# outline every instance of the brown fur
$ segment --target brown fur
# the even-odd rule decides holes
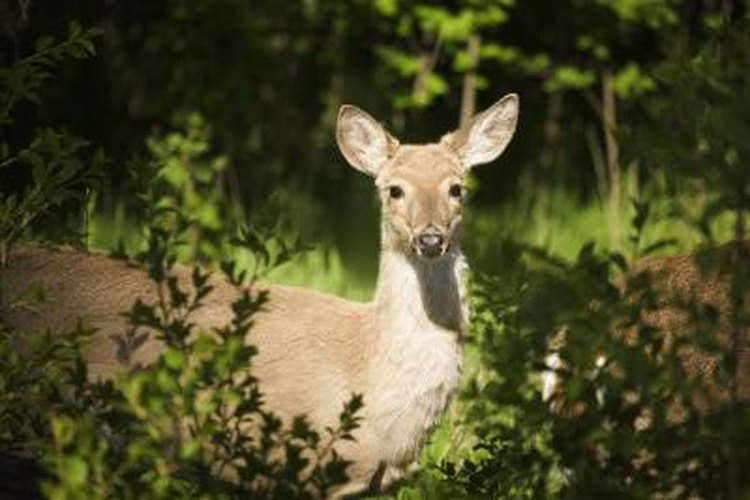
[[[740,272],[749,277],[746,257],[750,245],[744,245],[741,253],[737,254],[738,245],[730,243],[716,249],[706,250],[690,255],[646,259],[637,263],[629,271],[630,279],[643,273],[648,276],[658,302],[642,317],[643,325],[656,327],[664,336],[664,348],[653,355],[657,364],[677,339],[688,337],[688,342],[677,349],[677,354],[687,375],[701,382],[693,393],[692,404],[703,414],[732,398],[730,386],[717,386],[717,370],[723,370],[721,357],[734,347],[737,357],[737,365],[735,369],[736,395],[739,400],[750,400],[750,292],[745,290],[739,309],[741,328],[733,332],[729,319],[732,309],[729,286],[732,275]],[[722,352],[708,352],[689,339],[699,327],[711,328],[710,333],[717,341]],[[718,314],[717,324],[697,325],[690,315],[693,310],[713,307]],[[687,414],[682,402],[675,401],[667,411],[667,420],[678,424]],[[632,346],[637,344],[637,333],[633,327],[613,332],[616,338]],[[545,398],[550,396],[556,389],[557,382],[545,374]],[[651,425],[651,412],[647,412],[634,423],[639,430]],[[586,410],[580,403],[565,411],[574,417]],[[624,377],[625,373],[616,365],[611,367],[614,374]],[[706,269],[701,269],[699,262],[706,259],[712,262]],[[627,294],[625,278],[619,285],[622,291]],[[559,358],[550,357],[551,365],[559,364]],[[565,339],[558,335],[554,342],[559,345]],[[638,395],[627,393],[623,397],[637,399]],[[602,353],[601,361],[605,361],[606,353]],[[559,400],[553,406],[558,409]]]
[[[738,364],[736,368],[737,396],[741,399],[750,399],[750,351],[747,346],[750,329],[746,326],[736,333],[732,331],[729,318],[732,308],[729,285],[732,275],[739,272],[749,273],[739,268],[746,265],[747,245],[739,256],[733,255],[738,246],[731,243],[716,250],[697,254],[647,260],[636,266],[631,272],[648,271],[653,278],[654,288],[660,298],[659,308],[645,317],[646,322],[665,332],[668,344],[678,337],[692,334],[695,329],[688,312],[691,308],[714,307],[720,316],[714,328],[713,334],[724,351],[731,350],[733,335],[737,341],[736,349]],[[721,364],[721,354],[707,352],[694,345],[688,345],[681,348],[678,352],[688,375],[705,379],[709,393],[704,396],[709,399],[724,399],[729,396],[729,387],[715,387],[710,379]],[[746,290],[740,306],[744,321],[750,320],[750,293]],[[699,264],[701,257],[714,260],[709,268],[702,270]],[[707,400],[700,405],[704,407],[711,403]]]

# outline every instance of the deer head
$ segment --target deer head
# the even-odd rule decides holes
[[[438,143],[419,145],[402,145],[366,112],[354,106],[344,104],[339,111],[336,135],[340,151],[353,167],[375,178],[381,201],[383,233],[382,241],[383,249],[410,253],[427,260],[436,260],[457,246],[461,218],[465,179],[468,171],[472,166],[493,161],[502,153],[513,136],[519,109],[518,95],[508,94],[482,113],[475,116],[466,127],[444,136]]]

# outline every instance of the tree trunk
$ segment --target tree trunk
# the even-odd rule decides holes
[[[586,142],[594,169],[597,191],[603,206],[607,206],[608,194],[608,180],[606,167],[600,138],[596,128],[592,125],[587,125],[585,129]]]
[[[545,116],[545,121],[543,131],[544,137],[542,149],[539,160],[544,180],[549,178],[554,166],[557,147],[560,134],[560,123],[562,115],[563,93],[560,91],[555,91],[549,94],[548,99]]]
[[[472,34],[467,43],[467,50],[470,63],[470,66],[464,75],[463,82],[462,95],[459,122],[461,128],[466,127],[476,111],[477,66],[478,68],[479,61],[481,42],[479,34]]]
[[[621,188],[621,174],[619,162],[619,150],[616,136],[617,128],[616,103],[614,91],[613,77],[611,69],[605,69],[602,74],[601,95],[602,111],[602,121],[605,149],[605,156],[609,185],[608,207],[610,228],[610,238],[613,244],[619,247],[621,230],[619,217]]]

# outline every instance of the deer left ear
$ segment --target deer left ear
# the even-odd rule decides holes
[[[476,115],[467,126],[443,137],[441,143],[451,147],[458,155],[466,168],[476,165],[488,163],[496,159],[505,149],[513,136],[516,126],[519,109],[519,97],[515,94],[508,94],[484,111]]]
[[[376,178],[378,173],[385,163],[392,157],[399,145],[399,141],[394,138],[372,117],[360,108],[350,105],[344,105],[340,108],[337,122],[336,135],[337,142],[340,150],[349,163],[355,168]]]

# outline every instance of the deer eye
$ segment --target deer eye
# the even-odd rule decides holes
[[[454,198],[461,198],[463,193],[462,185],[458,184],[454,184],[450,186],[449,191],[449,195]]]
[[[404,196],[404,192],[402,188],[397,185],[393,185],[388,188],[388,190],[390,198],[395,199],[399,199],[403,197]]]

